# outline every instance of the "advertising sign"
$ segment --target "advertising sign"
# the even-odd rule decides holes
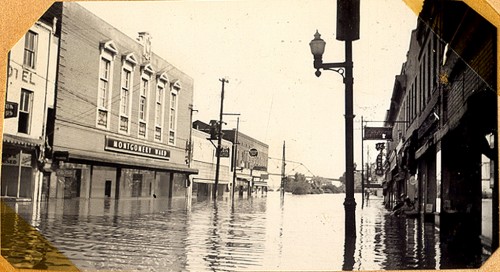
[[[364,140],[392,140],[392,127],[365,127],[364,130]]]
[[[18,111],[18,103],[6,101],[5,107],[4,118],[12,118],[17,117]]]
[[[133,155],[142,156],[160,159],[169,160],[170,158],[170,151],[168,150],[158,148],[143,144],[126,141],[111,137],[106,136],[104,149],[107,151],[111,151],[116,152],[125,153]]]

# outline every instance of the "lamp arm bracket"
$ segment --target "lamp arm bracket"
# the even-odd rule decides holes
[[[344,80],[345,78],[345,68],[347,67],[347,63],[344,62],[340,63],[323,63],[319,62],[321,63],[315,63],[315,67],[317,68],[316,75],[317,76],[319,77],[321,74],[320,69],[333,71],[336,72],[343,77]]]
[[[328,70],[336,72],[343,77],[344,80],[345,78],[345,69],[343,68],[327,68],[323,70]]]

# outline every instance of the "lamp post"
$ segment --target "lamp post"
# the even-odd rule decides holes
[[[356,203],[354,197],[354,171],[353,148],[353,121],[354,117],[353,110],[353,73],[352,50],[352,41],[359,39],[359,0],[337,0],[337,40],[341,40],[345,41],[345,61],[340,63],[323,63],[322,56],[324,52],[326,43],[321,39],[318,31],[315,32],[314,38],[310,43],[310,48],[314,58],[314,67],[316,70],[315,74],[318,78],[321,74],[320,69],[334,71],[340,74],[343,78],[345,86],[345,149],[346,195],[344,203],[345,213],[345,237],[356,237],[355,213]]]

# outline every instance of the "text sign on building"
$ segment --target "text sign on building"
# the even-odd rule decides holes
[[[365,127],[364,130],[364,139],[367,140],[392,140],[392,127]]]
[[[125,153],[133,155],[140,156],[155,158],[159,159],[168,160],[170,159],[170,151],[168,150],[157,148],[150,146],[142,144],[126,141],[112,137],[106,136],[105,143],[105,150],[114,152]]]
[[[4,118],[12,118],[17,117],[18,111],[18,103],[6,101],[4,114]]]

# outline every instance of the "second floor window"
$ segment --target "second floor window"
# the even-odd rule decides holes
[[[169,136],[168,143],[173,145],[174,143],[175,145],[176,129],[177,109],[177,93],[178,89],[174,88],[171,92],[170,97],[170,102],[169,123]]]
[[[129,119],[130,99],[131,73],[128,69],[123,69],[122,72],[121,95],[120,93],[120,123],[119,130],[122,132],[129,133]]]
[[[162,139],[162,131],[163,111],[163,103],[164,89],[162,85],[158,85],[157,88],[156,96],[155,113],[155,140],[161,141]]]
[[[149,79],[143,77],[142,79],[141,77],[140,95],[139,102],[139,135],[143,137],[146,137],[147,117],[147,95],[149,91]]]
[[[30,126],[31,122],[32,110],[33,92],[28,90],[22,89],[21,92],[20,102],[19,107],[18,128],[18,132],[21,133],[26,133],[26,134],[30,133]]]
[[[110,73],[111,61],[105,58],[101,58],[100,65],[99,89],[98,92],[98,119],[97,121],[99,126],[108,127],[108,106],[109,102],[110,82]]]
[[[24,56],[23,65],[30,68],[34,69],[35,68],[36,58],[37,45],[38,35],[37,33],[30,31],[28,31],[25,36]]]

